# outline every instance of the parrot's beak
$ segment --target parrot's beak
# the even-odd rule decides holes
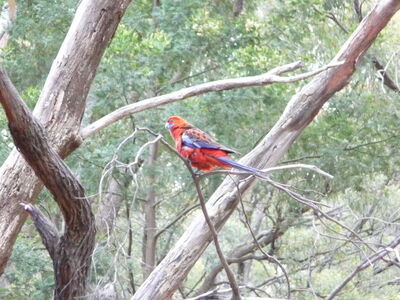
[[[168,123],[168,121],[165,125],[165,128],[169,130],[171,130],[172,126],[173,128],[173,123]]]

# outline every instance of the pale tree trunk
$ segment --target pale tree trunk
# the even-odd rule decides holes
[[[342,65],[330,69],[317,76],[305,86],[291,99],[279,120],[257,147],[239,162],[262,169],[274,166],[286,152],[290,146],[312,120],[317,115],[324,103],[347,84],[355,70],[356,62],[370,46],[378,34],[386,25],[400,7],[400,0],[382,0],[376,5],[347,41],[332,62],[343,61]],[[173,248],[164,259],[154,270],[134,295],[133,299],[170,299],[180,284],[211,241],[211,235],[203,216],[199,215],[192,223]],[[219,231],[233,212],[239,201],[238,192],[244,194],[254,183],[255,179],[248,180],[237,185],[228,176],[208,201],[208,212],[215,226]]]
[[[157,239],[156,236],[157,232],[156,217],[156,196],[155,192],[156,186],[156,178],[154,173],[149,176],[150,179],[148,185],[148,191],[145,204],[144,203],[145,222],[144,226],[142,252],[143,274],[143,278],[146,279],[153,269],[154,269],[156,261],[156,243]],[[151,145],[150,151],[149,164],[148,164],[150,172],[153,172],[154,172],[155,168],[156,162],[158,155],[158,151],[159,143],[155,143]]]
[[[106,190],[99,206],[98,213],[97,221],[96,227],[99,233],[104,234],[110,235],[114,227],[114,223],[118,212],[124,199],[123,194],[121,187],[121,183],[115,178],[112,175],[107,182]]]
[[[34,111],[34,116],[46,127],[49,142],[61,157],[65,157],[81,144],[79,130],[88,91],[103,53],[110,41],[125,10],[131,0],[81,0],[69,31],[52,66],[39,100]],[[19,153],[14,149],[0,169],[0,274],[2,274],[9,258],[17,235],[26,217],[19,206],[19,202],[34,202],[43,185],[36,177]]]
[[[0,15],[0,50],[2,51],[7,44],[8,43],[9,35],[7,31],[12,25],[16,20],[16,0],[8,0],[7,5],[5,3],[3,6],[3,10]]]

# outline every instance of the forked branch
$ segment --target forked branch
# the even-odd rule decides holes
[[[35,119],[9,79],[4,70],[0,67],[0,101],[7,116],[9,128],[15,144],[36,174],[52,194],[62,213],[66,224],[65,233],[59,241],[55,229],[50,225],[48,233],[39,225],[38,229],[53,260],[56,282],[55,299],[70,299],[84,296],[86,292],[86,282],[91,262],[91,255],[94,247],[95,237],[94,217],[88,201],[85,197],[84,189],[71,171],[53,148],[49,144],[46,133],[42,125]],[[37,218],[35,223],[50,224],[32,207],[25,206],[26,210],[30,211],[33,216]]]

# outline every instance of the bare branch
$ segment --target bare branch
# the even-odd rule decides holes
[[[233,294],[232,297],[233,300],[238,300],[242,299],[240,295],[239,289],[233,273],[228,264],[220,246],[218,239],[218,235],[216,230],[208,214],[206,206],[204,197],[201,190],[200,182],[201,178],[194,173],[189,162],[185,160],[185,164],[189,171],[193,179],[198,196],[203,214],[208,226],[209,226],[214,242],[215,247],[220,260],[228,278]]]
[[[114,34],[118,24],[131,0],[82,0],[77,7],[76,13],[58,54],[53,63],[39,100],[34,111],[34,115],[46,128],[50,144],[59,153],[61,157],[65,157],[80,146],[82,141],[79,136],[80,125],[89,89],[102,55]],[[0,275],[4,270],[5,266],[11,254],[12,247],[27,215],[21,213],[20,203],[22,198],[26,202],[34,202],[43,185],[20,154],[14,148],[0,169],[0,207],[5,208],[0,210],[0,217],[2,221],[0,225]]]
[[[277,83],[289,83],[307,79],[328,69],[339,65],[342,63],[334,62],[329,65],[319,68],[316,70],[297,75],[286,77],[279,76],[280,74],[298,69],[302,66],[301,62],[295,62],[293,63],[277,67],[266,73],[261,75],[214,81],[186,88],[167,94],[150,98],[122,107],[92,123],[81,131],[81,138],[86,139],[94,135],[102,129],[132,114],[148,109],[186,99],[195,96],[211,92],[254,86],[262,86]]]
[[[324,176],[330,178],[328,179],[333,179],[334,177],[330,174],[313,165],[305,164],[293,164],[289,165],[285,165],[274,167],[269,168],[262,170],[267,173],[279,170],[289,169],[298,168],[302,168],[311,170]]]
[[[314,78],[306,85],[291,99],[280,118],[274,126],[258,145],[238,162],[259,169],[273,167],[283,156],[291,145],[318,113],[322,107],[333,95],[347,84],[355,70],[356,62],[367,50],[380,32],[400,7],[400,0],[381,0],[375,6],[345,43],[334,58],[332,62],[345,61],[341,65],[330,69],[320,74]],[[154,299],[162,297],[171,297],[187,274],[208,245],[211,238],[209,229],[202,216],[198,216],[192,222],[181,237],[159,265],[154,270],[137,291],[132,299]],[[235,187],[230,178],[226,178],[207,202],[207,210],[214,223],[217,230],[220,230],[237,206],[239,200]],[[256,181],[254,177],[239,183],[238,187],[242,196]]]
[[[188,213],[197,208],[201,205],[197,203],[195,204],[190,206],[185,209],[180,213],[177,215],[175,219],[174,219],[156,233],[155,236],[156,239],[162,234],[179,221],[179,220],[188,215]]]
[[[58,245],[59,241],[59,235],[58,231],[55,226],[38,208],[33,205],[29,203],[20,203],[24,210],[29,213],[35,225],[35,226],[41,237],[43,242],[51,257],[54,259],[55,251]]]
[[[372,56],[371,59],[372,62],[374,66],[378,73],[379,77],[379,78],[382,82],[385,85],[392,90],[398,93],[400,93],[400,88],[397,84],[389,75],[386,69],[380,62],[376,56]]]
[[[244,207],[243,200],[240,194],[240,191],[237,186],[238,195],[243,214],[244,214],[245,218],[246,224],[255,244],[256,244],[260,252],[263,253],[266,258],[278,265],[278,266],[282,271],[286,279],[288,292],[288,296],[287,296],[290,300],[291,294],[291,290],[289,277],[286,270],[283,266],[279,261],[279,260],[265,252],[259,243],[252,229]],[[275,237],[274,237],[273,241],[277,238]]]
[[[338,294],[347,284],[349,282],[360,272],[367,268],[380,259],[381,259],[389,253],[394,251],[393,249],[399,245],[400,243],[400,235],[399,235],[389,244],[386,247],[379,250],[374,253],[367,258],[360,264],[357,267],[354,271],[350,274],[328,295],[326,299],[330,300],[337,296]]]
[[[400,89],[398,85],[389,75],[386,70],[386,69],[380,62],[376,56],[366,55],[366,57],[371,61],[375,68],[382,83],[395,92],[400,93]],[[362,10],[362,6],[364,1],[359,2],[358,0],[353,0],[353,7],[357,17],[359,23],[363,20]],[[327,18],[331,19],[345,34],[349,33],[347,29],[342,25],[333,13],[326,14]]]

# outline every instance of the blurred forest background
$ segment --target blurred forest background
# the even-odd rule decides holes
[[[148,1],[138,0],[131,4],[102,60],[88,98],[83,127],[124,105],[208,81],[261,74],[277,66],[300,60],[306,64],[302,71],[315,69],[328,63],[359,23],[361,14],[350,0],[214,1],[177,0]],[[90,280],[92,291],[112,285],[121,300],[131,297],[153,268],[166,254],[199,210],[198,199],[190,175],[181,160],[161,145],[147,148],[140,156],[141,168],[132,171],[128,166],[134,161],[140,147],[154,137],[142,131],[128,138],[140,126],[162,134],[172,144],[164,125],[167,116],[178,115],[215,136],[219,142],[244,154],[251,150],[276,122],[291,97],[306,82],[298,82],[210,93],[135,114],[102,130],[66,159],[67,164],[82,182],[94,210],[98,232]],[[400,17],[398,13],[374,43],[367,55],[360,62],[350,84],[333,97],[290,149],[281,164],[298,162],[312,164],[333,175],[333,181],[301,168],[273,172],[272,178],[293,188],[306,197],[325,203],[328,214],[354,230],[368,243],[375,246],[389,243],[399,233],[400,161],[399,106],[400,62]],[[265,251],[279,260],[289,275],[292,296],[296,299],[324,298],[371,253],[363,243],[357,243],[343,228],[323,218],[262,181],[257,184],[242,200],[254,232],[265,239],[259,240]],[[78,1],[31,0],[18,2],[16,23],[11,27],[9,43],[1,54],[2,63],[22,97],[31,109],[35,105],[53,60],[71,23]],[[246,252],[245,247],[253,243],[240,205],[218,236],[227,258],[237,259],[231,265],[244,295],[283,298],[287,296],[286,278],[277,264],[256,258],[261,254],[255,246]],[[52,263],[29,217],[16,241],[9,265],[0,280],[0,299],[48,299],[52,297],[54,283]],[[356,276],[342,292],[340,299],[398,299],[400,282],[397,253],[393,249],[392,262],[381,262]],[[229,287],[214,248],[211,244],[191,271],[175,295],[176,299],[190,297],[217,287]],[[62,228],[60,212],[49,193],[43,190],[36,204],[57,225]],[[4,161],[13,146],[5,115],[0,111],[0,163]],[[203,185],[205,197],[209,197],[224,178],[219,175],[207,178]],[[379,63],[393,80],[394,87],[383,83]],[[366,13],[376,1],[362,1],[362,14]]]

